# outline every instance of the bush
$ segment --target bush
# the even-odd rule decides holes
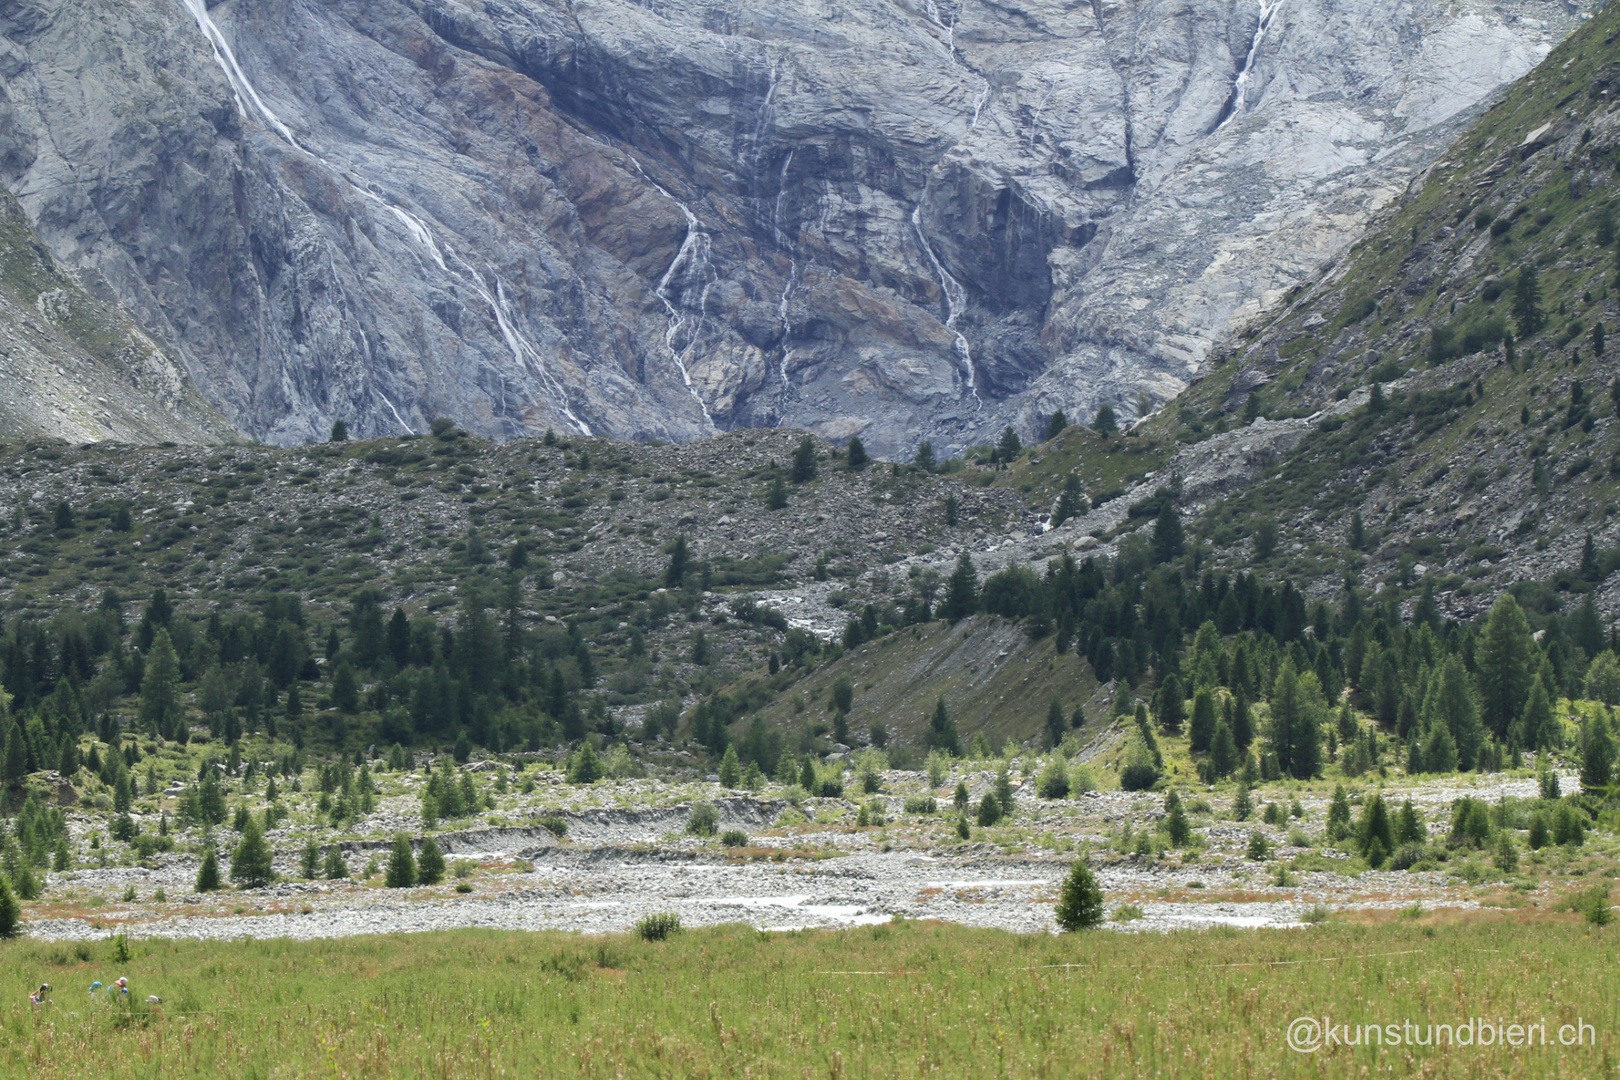
[[[549,815],[540,818],[538,824],[553,834],[556,838],[562,838],[566,836],[569,826],[568,822],[560,816]]]
[[[634,925],[634,931],[643,941],[664,941],[669,937],[682,931],[682,927],[678,915],[671,913],[655,913],[638,920]]]
[[[857,768],[857,778],[864,793],[873,794],[880,790],[882,782],[882,772],[888,768],[887,757],[881,750],[866,750],[861,754]]]
[[[1614,915],[1609,903],[1610,886],[1606,884],[1597,884],[1577,895],[1574,907],[1583,914],[1588,923],[1595,926],[1605,926],[1613,921]]]
[[[906,797],[904,804],[904,812],[910,814],[933,814],[937,812],[937,802],[933,797],[925,795],[913,795]]]
[[[1400,845],[1387,861],[1387,865],[1390,870],[1405,871],[1410,869],[1415,865],[1429,858],[1429,853],[1425,844],[1417,842],[1408,842]]]
[[[1122,790],[1129,791],[1143,791],[1151,789],[1158,778],[1157,770],[1147,763],[1133,763],[1125,766],[1120,773],[1120,785]]]
[[[708,837],[714,835],[718,822],[718,813],[713,804],[705,800],[699,800],[693,804],[686,829],[689,834]]]
[[[730,829],[721,834],[720,841],[723,846],[729,848],[739,848],[747,845],[749,837],[742,829]]]
[[[1118,906],[1115,910],[1113,916],[1113,921],[1117,923],[1125,923],[1140,920],[1145,917],[1145,913],[1139,905],[1131,903],[1126,903]]]
[[[1037,776],[1036,789],[1039,796],[1046,799],[1065,799],[1069,793],[1069,779],[1066,761],[1061,754],[1053,754]]]
[[[1094,875],[1083,860],[1075,863],[1062,885],[1059,901],[1054,911],[1054,917],[1060,930],[1064,932],[1073,932],[1098,926],[1104,922],[1103,895]]]
[[[1094,773],[1090,765],[1082,763],[1074,765],[1070,768],[1068,779],[1070,798],[1077,798],[1089,792],[1097,790],[1097,785]]]

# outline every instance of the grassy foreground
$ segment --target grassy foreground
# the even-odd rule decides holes
[[[971,1077],[1381,1075],[1590,1077],[1611,1074],[1620,998],[1619,929],[1595,930],[1558,915],[1523,922],[1510,914],[1476,913],[1395,918],[1383,925],[1330,924],[1298,931],[1023,936],[919,922],[832,932],[766,935],[738,926],[684,933],[661,944],[611,937],[473,931],[313,942],[136,942],[128,964],[113,965],[108,942],[82,947],[19,940],[0,949],[7,998],[0,1007],[0,1075],[8,1077],[476,1077],[508,1075],[611,1077]],[[1289,1049],[1285,1034],[1295,1016],[1324,1014],[1337,1023],[1462,1023],[1472,1016],[1547,1023],[1551,1046],[1329,1049],[1306,1055]],[[89,1004],[86,988],[93,979],[109,983],[122,972],[131,979],[130,1004]],[[1581,1018],[1596,1032],[1581,1049],[1557,1046],[1557,1026]],[[53,983],[55,1006],[32,1011],[25,991],[45,979]]]

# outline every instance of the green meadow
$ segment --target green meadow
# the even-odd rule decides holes
[[[19,940],[0,947],[0,971],[11,994],[0,1008],[0,1075],[50,1080],[60,1077],[740,1077],[1225,1077],[1370,1075],[1588,1077],[1613,1074],[1620,998],[1616,932],[1561,913],[1409,912],[1375,922],[1331,922],[1293,930],[1022,936],[918,921],[830,932],[764,934],[742,925],[691,931],[654,943],[630,937],[468,931],[319,941],[133,941],[127,963],[114,963],[117,941],[80,945]],[[1288,1027],[1300,1015],[1353,1024],[1544,1024],[1548,1045],[1290,1049]],[[87,986],[129,977],[128,1000],[92,1002]],[[25,992],[43,980],[53,983],[51,1006],[30,1007]],[[1584,1023],[1585,1047],[1559,1046],[1560,1027]]]

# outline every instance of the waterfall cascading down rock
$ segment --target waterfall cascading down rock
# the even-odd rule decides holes
[[[441,271],[470,288],[486,304],[514,360],[535,375],[552,394],[554,407],[580,433],[589,436],[593,431],[570,408],[564,386],[552,375],[539,351],[515,325],[505,293],[504,282],[496,269],[489,268],[496,285],[492,292],[482,276],[452,249],[439,243],[425,221],[332,169],[327,160],[301,144],[288,126],[264,101],[238,63],[231,45],[209,14],[205,0],[181,0],[212,47],[214,58],[231,83],[239,110],[246,116],[250,114],[246,103],[252,103],[252,111],[293,149],[308,155],[368,201],[387,208]],[[403,421],[391,400],[377,390],[393,417],[409,432],[413,429]]]
[[[0,14],[0,177],[39,243],[95,295],[119,306],[227,422],[248,437],[280,444],[323,438],[338,417],[359,437],[393,434],[445,415],[475,434],[503,439],[563,427],[606,437],[688,440],[733,427],[800,426],[841,441],[857,432],[874,456],[907,457],[923,438],[947,455],[1013,427],[1034,436],[1056,410],[1083,419],[1105,402],[1129,417],[1168,401],[1201,372],[1212,347],[1348,245],[1503,84],[1528,72],[1585,14],[1528,0],[1462,10],[1438,0],[1266,0],[1070,2],[1031,0],[1019,9],[953,0],[845,0],[836,10],[787,4],[716,9],[704,0],[522,0],[504,5],[411,0],[123,0],[27,0],[28,17]]]

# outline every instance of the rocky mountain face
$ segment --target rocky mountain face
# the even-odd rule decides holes
[[[153,443],[163,441],[205,443],[236,435],[230,424],[202,399],[183,368],[121,310],[88,296],[40,243],[14,199],[0,191],[0,439],[49,438],[77,442]]]
[[[1525,73],[1584,16],[1576,6],[1517,0],[1474,12],[1427,0],[1057,4],[855,0],[754,5],[527,0],[130,0],[120,4],[3,0],[0,16],[0,176],[49,250],[98,300],[125,308],[242,433],[282,444],[311,439],[340,417],[359,435],[401,434],[442,413],[495,438],[558,428],[619,437],[688,440],[731,427],[793,425],[901,455],[923,438],[960,447],[1014,422],[1028,431],[1058,407],[1079,416],[1108,400],[1132,414],[1181,390],[1225,328],[1249,317],[1344,246],[1499,86]]]
[[[1620,606],[1620,358],[1611,336],[1620,322],[1620,204],[1614,197],[1620,152],[1620,11],[1605,10],[1560,46],[1485,113],[1340,259],[1211,356],[1211,372],[1135,435],[1182,451],[1160,457],[1162,471],[1187,477],[1183,505],[1204,515],[1197,528],[1237,561],[1273,562],[1336,593],[1347,559],[1368,586],[1409,596],[1426,581],[1450,615],[1475,615],[1506,587],[1545,611],[1569,606],[1590,590],[1604,613]],[[1213,455],[1225,462],[1230,497],[1208,502],[1197,459]],[[1255,536],[1264,522],[1276,526],[1264,557]]]

